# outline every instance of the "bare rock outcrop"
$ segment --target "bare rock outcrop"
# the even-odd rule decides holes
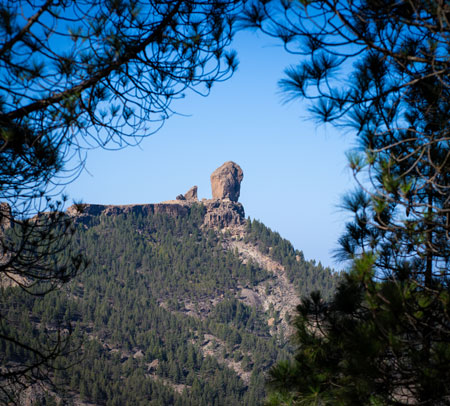
[[[196,186],[194,186],[188,190],[184,196],[184,199],[189,201],[194,200],[198,200],[197,193],[198,187]]]
[[[194,186],[188,190],[184,195],[182,194],[178,195],[176,198],[177,201],[198,201],[197,193],[198,187],[196,186]]]
[[[72,206],[67,209],[66,214],[73,218],[76,223],[89,224],[92,218],[99,216],[108,216],[134,214],[138,214],[144,216],[156,214],[165,214],[175,218],[185,216],[190,212],[192,206],[196,204],[202,204],[205,208],[205,214],[203,224],[207,227],[231,227],[245,224],[245,214],[243,206],[239,203],[225,200],[204,200],[200,203],[195,200],[175,200],[162,203],[150,204],[116,205],[82,204]]]
[[[165,214],[174,217],[184,216],[188,214],[190,209],[189,205],[184,201],[174,201],[172,202],[149,204],[114,205],[86,204],[80,204],[71,206],[67,209],[66,214],[74,218],[76,223],[88,224],[92,218],[99,216],[112,216],[126,214],[136,214],[144,216],[159,214]]]
[[[12,217],[11,208],[9,204],[5,202],[0,202],[0,231],[3,231],[11,227],[12,223]]]
[[[221,200],[209,200],[202,202],[206,208],[206,212],[204,218],[204,225],[208,227],[220,227],[218,228],[238,226],[245,224],[245,214],[243,206],[239,203],[231,201]]]
[[[212,173],[210,178],[211,180],[212,195],[213,199],[221,200],[228,199],[234,202],[238,201],[240,193],[240,184],[243,178],[243,172],[239,165],[231,161],[228,161],[218,168]]]

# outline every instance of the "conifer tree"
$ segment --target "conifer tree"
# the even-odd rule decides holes
[[[172,113],[171,102],[190,90],[207,95],[215,82],[227,79],[237,67],[235,53],[226,50],[233,35],[234,16],[241,2],[232,0],[199,1],[195,0],[164,1],[118,0],[5,0],[0,5],[0,287],[17,286],[31,294],[40,296],[58,288],[86,267],[86,260],[77,252],[66,256],[73,230],[71,223],[62,211],[65,198],[60,196],[61,186],[74,178],[83,168],[87,150],[96,147],[115,149],[138,143],[140,139],[155,132]],[[9,295],[0,296],[0,339],[13,352],[26,352],[26,357],[17,357],[12,364],[1,359],[0,378],[0,402],[18,402],[16,391],[44,378],[56,357],[64,351],[66,340],[59,329],[51,346],[46,348],[25,342],[24,338],[12,334],[8,326],[18,322],[7,318],[10,303],[4,301]]]
[[[300,97],[311,101],[311,110],[320,122],[350,127],[358,137],[359,147],[349,154],[349,165],[357,181],[357,190],[344,198],[343,205],[353,216],[341,238],[337,257],[348,262],[348,272],[331,300],[327,303],[316,293],[299,305],[296,323],[297,352],[293,361],[281,363],[272,370],[272,395],[268,404],[319,405],[450,405],[450,267],[450,148],[449,144],[450,96],[450,4],[444,1],[400,0],[320,1],[284,2],[259,1],[250,3],[243,25],[254,27],[282,40],[287,50],[303,56],[300,64],[289,68],[280,83],[288,99]]]

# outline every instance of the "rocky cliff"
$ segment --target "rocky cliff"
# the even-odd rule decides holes
[[[204,225],[207,227],[217,227],[221,228],[237,226],[245,224],[245,213],[242,204],[230,201],[212,200],[203,199],[201,202],[197,201],[177,200],[151,204],[111,205],[87,204],[79,204],[69,207],[66,212],[69,216],[74,217],[77,223],[87,223],[92,217],[99,216],[110,216],[122,214],[138,214],[146,216],[156,214],[165,214],[174,217],[185,216],[189,214],[191,209],[194,204],[199,204],[205,207]]]
[[[158,203],[142,204],[120,205],[80,204],[74,205],[68,208],[67,213],[70,216],[75,218],[77,222],[86,223],[91,218],[97,216],[108,216],[122,214],[138,214],[142,215],[165,214],[174,217],[184,216],[190,213],[192,205],[199,204],[205,206],[204,226],[221,228],[239,226],[245,224],[245,213],[242,204],[237,202],[240,192],[240,186],[243,176],[242,169],[236,164],[230,161],[225,163],[211,174],[211,185],[213,192],[213,199],[202,199],[200,202],[197,198],[197,186],[192,187],[185,195],[178,195],[176,199]]]
[[[4,202],[0,203],[0,232],[1,232],[11,227],[12,221],[11,207],[10,207],[8,203]]]

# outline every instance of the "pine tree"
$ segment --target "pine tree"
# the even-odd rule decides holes
[[[18,286],[29,293],[40,296],[60,287],[86,268],[87,260],[77,252],[67,253],[74,230],[69,219],[62,211],[66,197],[60,196],[61,186],[77,176],[83,167],[87,149],[98,147],[115,149],[138,143],[141,138],[155,132],[172,113],[170,104],[188,89],[207,95],[214,83],[228,78],[238,65],[235,53],[226,49],[232,39],[235,14],[240,6],[240,1],[193,1],[89,0],[83,1],[67,0],[7,0],[0,3],[0,284]],[[5,342],[12,353],[25,350],[29,352],[26,362],[3,363],[0,372],[0,402],[17,402],[15,391],[47,377],[55,358],[64,351],[68,342],[62,328],[55,333],[53,345],[47,348],[29,343],[9,333],[7,325],[15,322],[6,318],[6,295],[1,294],[0,303],[0,340]]]
[[[348,272],[328,304],[316,293],[299,305],[296,323],[298,349],[292,362],[281,362],[272,372],[270,404],[359,405],[445,405],[450,404],[450,270],[450,192],[450,148],[449,144],[450,98],[450,4],[442,1],[421,1],[364,0],[359,2],[319,0],[315,2],[254,2],[250,4],[244,22],[282,40],[287,49],[304,57],[298,66],[287,68],[287,77],[280,82],[288,99],[300,97],[312,100],[311,109],[320,122],[329,122],[350,127],[358,137],[359,147],[349,154],[349,165],[358,183],[357,190],[343,199],[343,206],[353,215],[341,239],[337,257],[348,262]]]

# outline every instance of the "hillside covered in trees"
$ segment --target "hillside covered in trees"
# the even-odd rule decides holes
[[[34,404],[57,404],[63,399],[67,404],[112,405],[259,405],[265,396],[265,372],[278,360],[287,358],[290,354],[288,318],[300,296],[319,289],[326,297],[333,291],[337,278],[330,270],[305,259],[292,245],[258,221],[246,220],[243,225],[220,229],[204,226],[205,206],[195,203],[184,216],[172,216],[165,214],[142,215],[135,213],[91,216],[78,222],[74,240],[75,247],[91,261],[88,269],[61,289],[42,297],[33,297],[12,286],[2,288],[10,307],[1,310],[12,323],[2,326],[11,335],[17,335],[31,344],[57,342],[58,335],[72,329],[65,356],[50,361],[57,371],[50,373],[54,386],[35,387],[23,393],[24,399],[34,398]],[[0,352],[5,364],[21,363],[33,356],[22,347],[0,340]]]

